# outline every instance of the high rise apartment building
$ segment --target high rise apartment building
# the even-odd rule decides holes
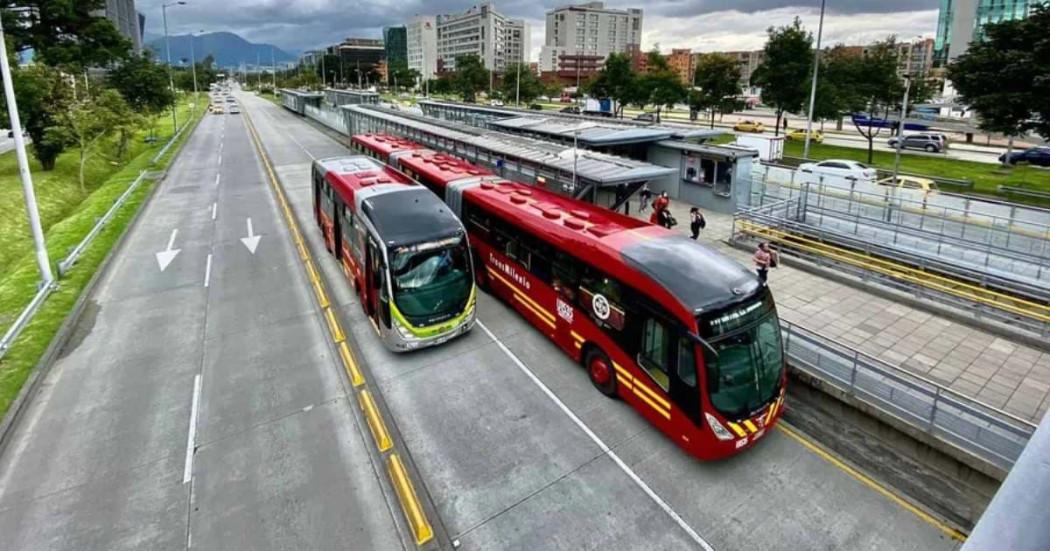
[[[393,26],[383,28],[383,42],[385,50],[385,57],[388,65],[400,62],[405,62],[407,59],[407,32],[405,26]]]
[[[640,45],[642,36],[642,9],[615,10],[605,8],[603,2],[590,2],[583,4],[566,6],[555,9],[546,14],[545,42],[540,55],[540,67],[542,72],[563,71],[565,65],[578,66],[576,56],[583,60],[597,57],[603,61],[610,53],[626,53],[630,45]]]
[[[740,70],[740,86],[745,89],[749,88],[752,75],[764,59],[765,54],[764,50],[754,50],[750,51],[739,51],[717,52],[722,55],[727,56],[736,61]],[[691,62],[694,69],[702,53],[693,53]]]
[[[100,13],[112,22],[119,32],[131,41],[134,53],[141,53],[143,45],[143,31],[144,17],[137,12],[134,0],[106,0],[105,7]]]
[[[529,27],[523,20],[512,20],[495,11],[494,6],[490,3],[484,3],[473,7],[461,14],[447,15],[440,15],[436,18],[437,36],[436,52],[439,71],[454,71],[457,58],[464,55],[477,55],[487,69],[497,72],[502,72],[511,64],[526,61],[530,46]]]

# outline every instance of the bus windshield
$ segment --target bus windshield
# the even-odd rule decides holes
[[[756,412],[776,397],[784,368],[779,322],[773,313],[748,328],[737,331],[710,343],[719,356],[707,354],[707,378],[710,397],[713,406],[723,414],[734,420],[748,416]]]
[[[700,334],[717,354],[705,350],[706,376],[712,405],[723,414],[735,420],[756,412],[776,397],[784,369],[784,362],[779,323],[771,294],[766,287],[758,297],[741,305],[699,318]]]
[[[467,244],[464,237],[460,236],[451,239],[395,248],[391,256],[391,278],[394,303],[406,320],[414,326],[420,327],[442,322],[462,312],[469,297],[472,286],[472,277]]]

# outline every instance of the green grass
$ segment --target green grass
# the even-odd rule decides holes
[[[59,281],[59,288],[48,299],[0,362],[0,418],[4,415],[75,303],[80,294],[144,200],[155,182],[148,180],[141,184],[85,251],[67,276]],[[46,230],[46,240],[52,264],[64,257],[83,237],[143,169],[159,170],[166,166],[191,133],[186,131],[154,167],[150,167],[149,161],[170,137],[170,127],[163,132],[158,124],[158,132],[162,138],[153,146],[137,148],[138,154],[121,168],[116,166],[108,175],[93,183],[90,194],[74,204],[75,198],[67,197],[51,201],[54,205],[65,205],[63,214],[50,213],[51,219]],[[35,293],[39,276],[33,254],[28,254],[10,263],[0,281],[0,328],[6,329]],[[37,186],[38,201],[49,199],[45,193],[69,195],[69,187],[79,192],[74,173],[71,180],[44,188]],[[25,225],[24,206],[20,202],[12,207],[4,203],[4,208],[17,208],[17,211],[5,211],[5,218],[15,218]],[[12,184],[5,178],[0,180],[5,187]],[[4,239],[5,248],[12,239]],[[16,172],[14,185],[18,185]],[[191,116],[187,109],[184,116]]]
[[[1050,171],[1028,166],[1021,166],[1006,168],[993,164],[972,162],[948,158],[902,153],[900,167],[902,172],[953,179],[970,180],[974,182],[973,191],[982,194],[997,195],[997,185],[1008,185],[1028,188],[1043,191],[1050,191]],[[867,149],[860,149],[811,143],[810,158],[817,159],[839,158],[867,162]],[[892,170],[895,153],[875,150],[872,163],[875,167]],[[785,156],[802,157],[803,142],[789,141],[785,145]]]

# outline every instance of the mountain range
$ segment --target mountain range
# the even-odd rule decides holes
[[[191,39],[192,41],[192,54],[198,62],[210,54],[214,57],[217,65],[224,68],[235,68],[244,63],[250,66],[255,65],[257,60],[263,67],[271,65],[271,52],[275,63],[296,61],[297,57],[270,44],[252,43],[232,32],[216,32],[192,36],[188,35],[169,36],[172,65],[189,64],[191,57]],[[151,37],[147,42],[147,47],[155,52],[156,57],[162,62],[166,61],[165,39],[161,37]]]

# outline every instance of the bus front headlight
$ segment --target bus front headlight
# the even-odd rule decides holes
[[[709,413],[705,412],[704,414],[707,422],[715,435],[719,440],[724,441],[732,440],[733,436],[729,431],[720,424],[716,418]]]
[[[393,320],[393,324],[398,334],[402,340],[407,341],[412,341],[416,340],[416,336],[407,328],[403,324],[396,320]]]

